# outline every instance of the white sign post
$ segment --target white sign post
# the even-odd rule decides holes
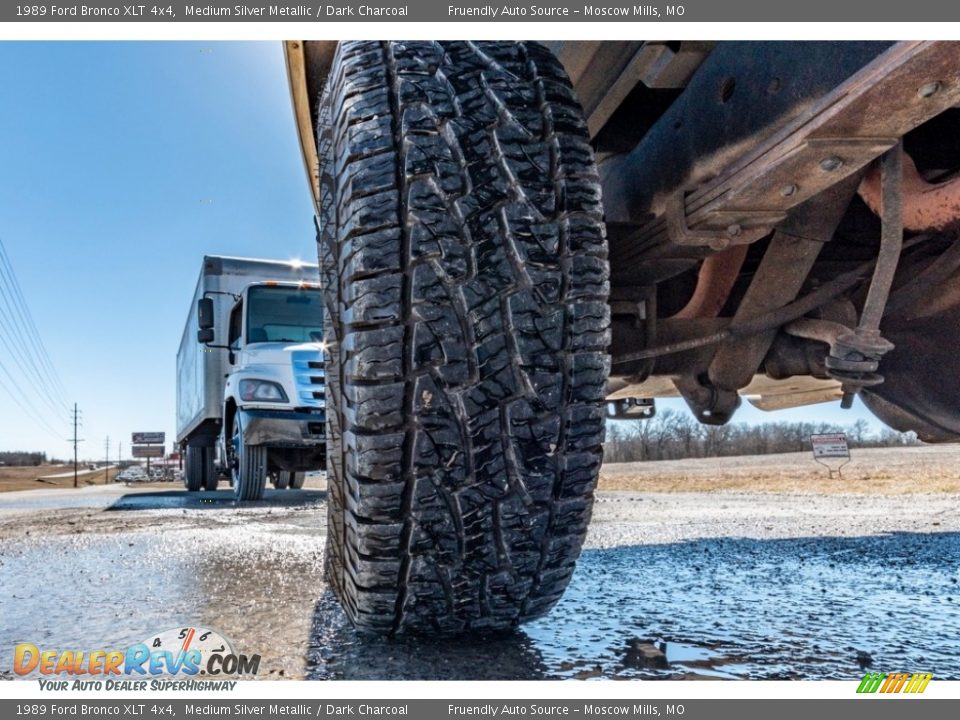
[[[835,470],[842,480],[841,468],[850,462],[850,456],[847,436],[843,433],[832,433],[830,434],[814,434],[810,436],[814,460],[828,469],[829,477],[832,478]],[[825,461],[831,459],[842,459],[841,463],[835,468]]]

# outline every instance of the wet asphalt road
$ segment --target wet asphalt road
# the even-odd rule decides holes
[[[242,652],[262,654],[261,677],[327,679],[490,679],[686,677],[859,679],[864,669],[927,671],[942,679],[960,679],[960,499],[954,495],[881,497],[686,493],[669,494],[605,493],[599,496],[588,543],[568,593],[551,614],[512,633],[463,641],[387,640],[356,635],[322,582],[325,499],[323,490],[269,491],[264,503],[236,508],[228,492],[193,495],[174,490],[147,492],[116,487],[0,494],[0,645],[7,654],[18,641],[68,649],[124,646],[156,631],[188,624],[217,628]],[[659,670],[635,666],[626,649],[637,639],[663,646],[670,666]],[[5,658],[0,669],[9,678],[10,658]]]

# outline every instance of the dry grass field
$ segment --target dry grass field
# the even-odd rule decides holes
[[[799,453],[627,463],[608,463],[603,466],[598,489],[604,491],[665,492],[744,492],[897,495],[925,493],[960,493],[960,445],[933,445],[929,446],[852,450],[852,461],[842,469],[842,477],[830,479],[827,470],[814,462],[809,452]],[[0,467],[0,491],[73,487],[72,473],[61,477],[48,477],[70,472],[70,466],[46,466],[34,468]],[[80,486],[104,483],[103,470],[80,473]]]
[[[851,462],[842,469],[842,479],[835,472],[832,480],[825,468],[815,463],[810,452],[768,455],[607,464],[602,467],[599,489],[647,492],[743,492],[900,495],[923,493],[960,493],[960,445],[947,445],[851,450]]]
[[[64,488],[73,487],[72,465],[42,465],[37,467],[0,467],[0,492],[36,489]],[[104,470],[88,471],[82,468],[78,474],[78,480],[81,487],[93,484],[104,484]],[[113,469],[110,472],[111,481],[117,471]]]

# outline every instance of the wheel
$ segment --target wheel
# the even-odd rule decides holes
[[[277,489],[287,489],[289,486],[291,473],[284,471],[279,471],[274,476],[274,487]]]
[[[186,453],[186,465],[184,479],[186,489],[190,492],[196,492],[200,490],[203,485],[204,475],[204,448],[195,446],[187,446]]]
[[[238,416],[234,419],[231,443],[232,455],[231,470],[232,474],[234,495],[238,501],[249,501],[261,499],[265,490],[267,462],[267,449],[263,446],[252,446],[244,444],[240,422]]]
[[[608,271],[599,184],[582,114],[561,66],[544,47],[528,42],[343,42],[339,46],[320,107],[317,139],[322,161],[318,242],[327,321],[328,579],[351,621],[360,629],[380,633],[441,633],[507,628],[544,614],[559,600],[571,576],[585,536],[601,461],[609,338]]]
[[[304,472],[298,472],[296,473],[291,473],[291,476],[289,484],[289,489],[302,489],[305,481],[306,473]]]
[[[202,447],[203,455],[203,489],[209,492],[216,491],[219,479],[215,464],[215,447]]]

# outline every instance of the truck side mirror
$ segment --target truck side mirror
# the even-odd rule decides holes
[[[197,339],[199,343],[205,344],[213,342],[214,338],[214,330],[211,328],[207,328],[203,329],[200,329],[197,334]]]
[[[201,331],[213,328],[215,323],[214,318],[214,306],[212,298],[204,297],[198,300],[198,324]],[[212,341],[212,332],[211,339]]]

